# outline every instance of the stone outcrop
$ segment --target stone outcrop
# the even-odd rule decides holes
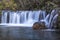
[[[40,29],[45,29],[46,27],[45,28],[45,23],[35,22],[33,25],[33,29],[37,30]]]

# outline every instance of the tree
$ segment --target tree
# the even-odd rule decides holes
[[[15,0],[2,0],[0,3],[0,11],[2,9],[3,10],[7,9],[12,10],[16,10],[17,8],[17,4],[13,1]]]

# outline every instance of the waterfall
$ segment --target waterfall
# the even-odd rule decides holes
[[[8,12],[4,12],[3,10],[2,15],[2,23],[7,23],[7,16]]]
[[[9,25],[12,24],[12,25],[15,24],[15,25],[19,24],[20,25],[21,24],[26,25],[26,26],[31,24],[32,25],[36,22],[45,22],[45,26],[48,28],[51,28],[52,27],[54,22],[56,22],[57,18],[58,15],[56,10],[52,10],[52,12],[48,14],[47,13],[47,12],[43,10],[39,10],[37,11],[14,11],[16,12],[12,11],[2,11],[2,15],[1,24],[9,24]],[[7,22],[8,22],[9,23],[7,23]]]
[[[53,21],[54,19],[55,18],[59,15],[57,15],[57,11],[56,10],[52,10],[52,11],[50,15],[49,24],[48,23],[49,28],[52,28],[52,23],[53,25],[52,21],[55,22]],[[54,17],[56,14],[57,16],[55,17]],[[55,21],[56,20],[57,20],[56,18]]]

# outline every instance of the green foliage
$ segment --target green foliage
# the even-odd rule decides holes
[[[50,11],[51,10],[56,8],[60,6],[59,5],[60,1],[58,0],[51,0],[53,1],[49,0],[1,0],[0,3],[0,10],[39,10],[40,9],[45,10],[45,9]]]
[[[14,0],[2,0],[0,3],[0,10],[6,10],[7,9],[12,10],[16,10],[17,6],[15,2],[14,4]]]

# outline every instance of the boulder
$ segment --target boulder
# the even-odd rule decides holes
[[[46,27],[45,28],[45,23],[41,22],[43,23],[37,22],[36,21],[33,25],[33,29],[37,30],[40,29],[45,29]]]

